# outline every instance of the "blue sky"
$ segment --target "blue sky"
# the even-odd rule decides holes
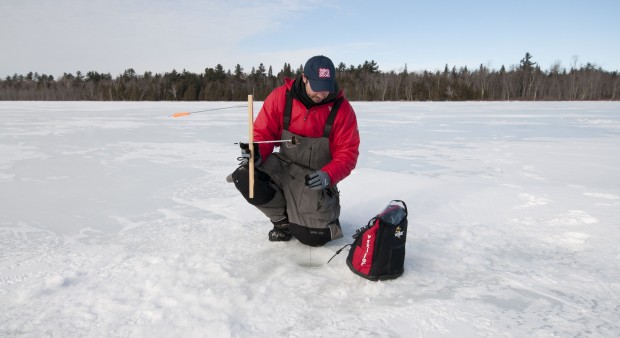
[[[0,75],[25,74],[30,71],[58,76],[65,72],[95,71],[117,75],[131,67],[139,73],[146,71],[161,73],[175,69],[201,73],[206,68],[221,64],[228,70],[239,64],[248,72],[261,63],[277,72],[287,62],[297,67],[316,54],[328,55],[336,64],[357,65],[367,60],[375,60],[382,71],[402,70],[405,65],[411,71],[444,69],[444,65],[475,68],[482,64],[495,69],[516,65],[528,51],[545,71],[558,62],[565,68],[590,62],[607,70],[620,70],[620,0],[575,1],[571,0],[469,1],[435,0],[422,1],[284,0],[273,1],[227,0],[223,1],[201,0],[1,0],[0,5]]]

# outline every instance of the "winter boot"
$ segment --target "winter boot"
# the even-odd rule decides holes
[[[273,222],[274,228],[268,232],[269,240],[273,242],[282,241],[287,241],[291,240],[292,236],[289,230],[288,223],[288,219],[286,218],[277,222]]]

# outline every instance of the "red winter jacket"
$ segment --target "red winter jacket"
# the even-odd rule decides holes
[[[355,112],[345,97],[336,116],[329,138],[330,149],[332,160],[321,169],[329,175],[333,186],[349,175],[356,165],[359,153],[359,147],[360,139]],[[283,120],[286,98],[286,91],[291,89],[295,80],[285,78],[285,84],[275,89],[266,99],[253,125],[255,141],[279,140],[282,138]],[[298,99],[293,99],[289,131],[295,134],[306,137],[322,137],[326,121],[329,115],[333,102],[313,107],[309,111]],[[262,157],[267,158],[273,151],[275,144],[259,144],[259,149]],[[343,92],[339,91],[338,97],[343,96]]]

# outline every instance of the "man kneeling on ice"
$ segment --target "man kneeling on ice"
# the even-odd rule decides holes
[[[268,95],[253,125],[254,142],[266,141],[291,140],[280,144],[279,152],[274,152],[274,143],[254,143],[254,162],[255,166],[254,197],[249,199],[249,184],[248,163],[250,156],[249,144],[241,144],[242,162],[231,176],[237,188],[250,204],[254,205],[268,217],[273,224],[273,229],[268,233],[270,241],[289,241],[293,236],[306,245],[321,246],[330,241],[343,237],[339,221],[340,210],[339,193],[336,184],[348,176],[355,167],[358,159],[360,140],[355,112],[339,87],[335,79],[336,71],[333,62],[325,56],[314,56],[305,63],[302,75],[295,79],[284,78],[285,84],[277,88]]]

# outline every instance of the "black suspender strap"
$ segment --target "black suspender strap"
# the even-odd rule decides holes
[[[335,101],[332,107],[325,126],[324,130],[323,137],[328,138],[330,134],[338,111],[343,101],[342,97]],[[283,129],[288,130],[290,126],[292,110],[293,96],[291,92],[287,90],[286,95],[286,100],[283,119]]]
[[[288,89],[286,92],[286,100],[284,112],[283,123],[283,128],[284,130],[288,130],[290,125],[292,108],[292,104],[293,96]]]
[[[326,122],[326,123],[323,135],[324,138],[328,138],[331,132],[332,127],[336,117],[336,115],[343,101],[343,97],[339,97],[341,98],[337,99],[331,109],[330,114]]]

